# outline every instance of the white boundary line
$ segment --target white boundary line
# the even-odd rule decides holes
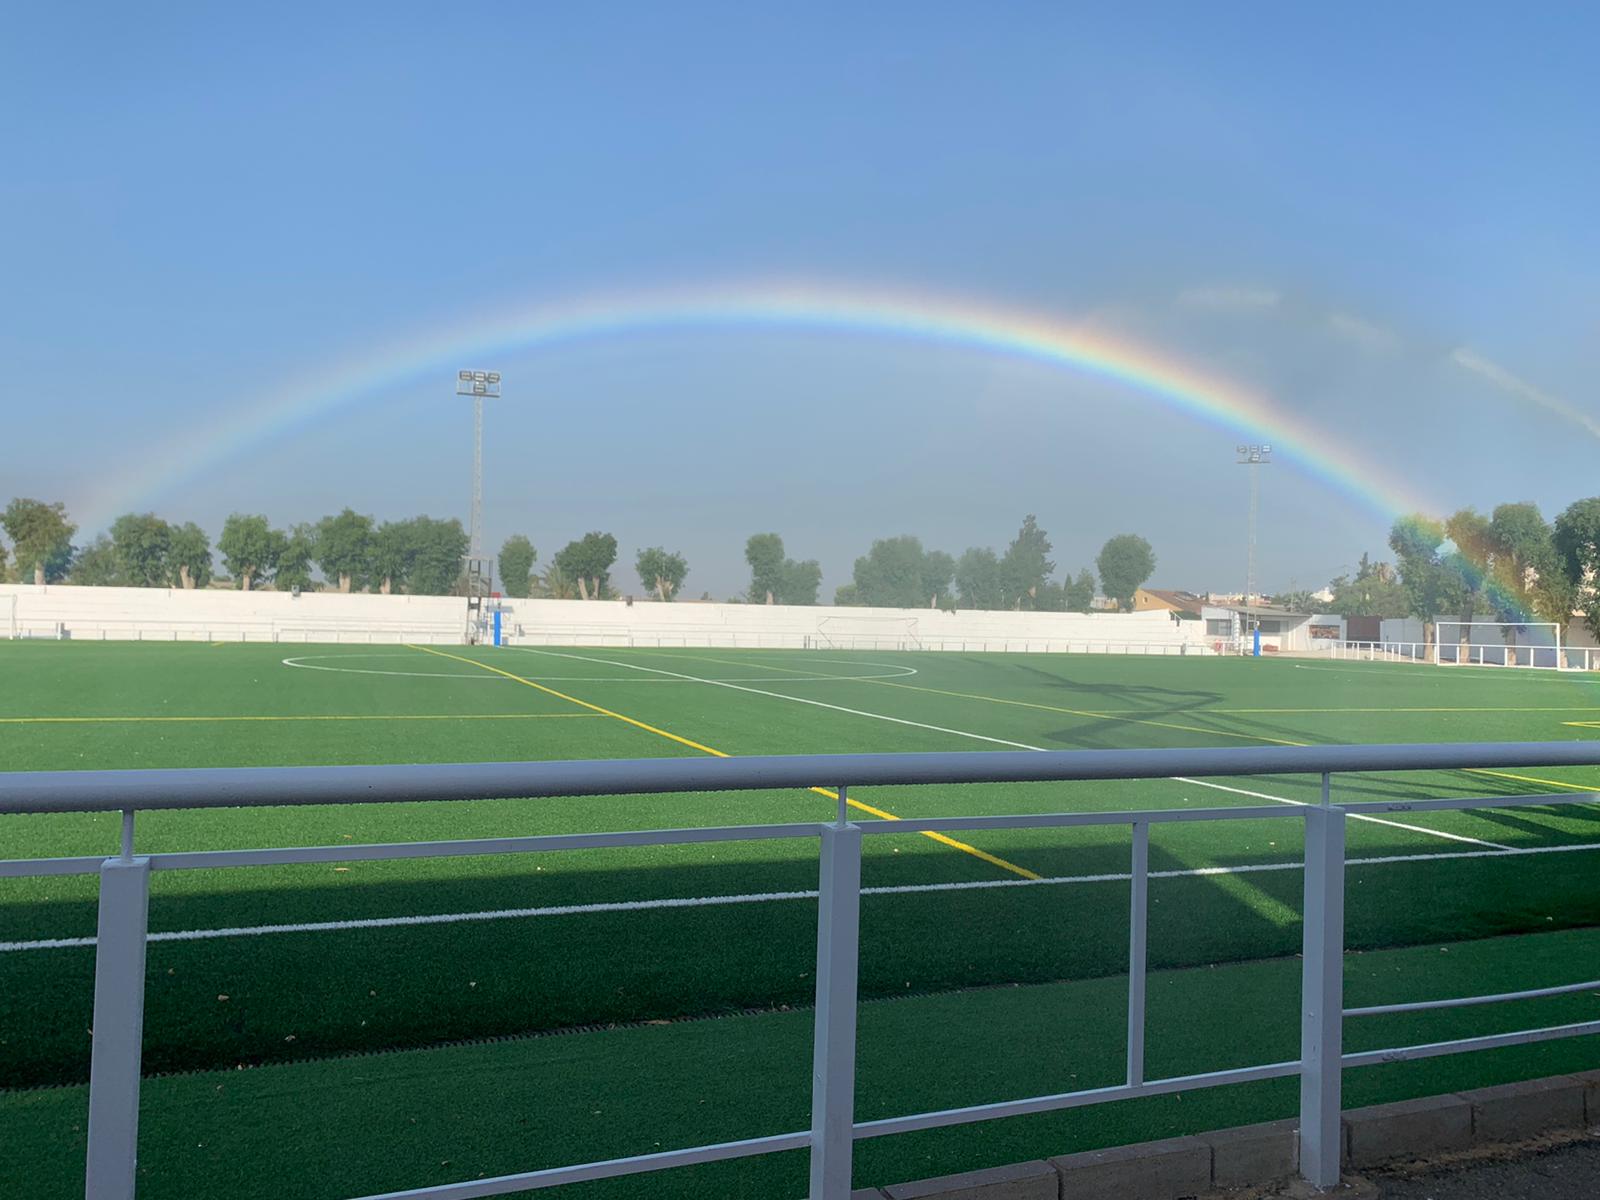
[[[698,897],[680,897],[377,918],[154,932],[147,937],[151,943],[225,939],[292,933],[314,933],[677,908],[696,908],[817,899],[816,890],[802,890]],[[1013,878],[972,881],[868,887],[861,888],[863,897],[1024,887],[1087,885],[1130,881],[1129,872],[1106,873],[1033,879]],[[1365,857],[1347,860],[1347,867],[1354,867],[1600,851],[1600,842],[1571,845]],[[1150,879],[1197,878],[1303,870],[1302,861],[1149,871]],[[0,953],[93,947],[98,939],[87,937],[0,942]]]
[[[525,652],[622,667],[789,701],[859,716],[1024,750],[1042,752],[1045,748],[1032,745],[847,707],[808,698],[798,697],[647,666],[527,647],[514,647]],[[1351,813],[1350,818],[1495,850],[1511,850],[1506,845],[1367,815]],[[1301,807],[1308,806],[1307,802],[1270,794],[1250,791],[1179,776],[1174,781]]]
[[[1515,848],[1502,844],[1363,814],[1348,813],[1349,818],[1430,835],[1444,839],[1481,846],[1497,850],[1511,850]],[[1313,807],[1307,802],[1186,777],[1174,777],[1177,781],[1231,793],[1305,807]]]

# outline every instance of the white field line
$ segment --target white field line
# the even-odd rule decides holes
[[[154,932],[147,936],[151,943],[226,939],[292,933],[315,933],[648,910],[709,907],[817,899],[817,890],[666,898],[391,917]],[[1129,872],[1106,873],[1031,879],[1017,878],[869,887],[861,888],[863,897],[1027,887],[1088,885],[1130,881]],[[1346,867],[1356,867],[1600,851],[1600,842],[1571,845],[1348,858]],[[1302,861],[1150,871],[1150,879],[1200,878],[1303,870]],[[98,939],[87,937],[0,942],[0,953],[93,947]]]
[[[527,653],[552,656],[620,667],[707,685],[719,687],[831,710],[855,716],[863,717],[1024,750],[1039,750],[1043,748],[1012,741],[851,708],[807,698],[786,695],[717,679],[693,676],[688,674],[635,664],[526,647],[513,647]]]
[[[1360,820],[1433,836],[1449,840],[1500,850],[1511,850],[1513,847],[1480,839],[1459,835],[1363,814],[1349,813],[1351,819]],[[1313,807],[1307,802],[1185,777],[1174,777],[1176,781],[1250,797],[1271,800],[1303,807]]]
[[[1045,748],[1032,745],[827,703],[814,699],[790,696],[765,690],[629,663],[524,647],[518,647],[525,652],[606,664],[737,690],[854,715],[1019,749],[1042,752]],[[1501,844],[1353,812],[1352,819],[1497,850],[1508,850],[1512,848]],[[1175,781],[1302,807],[1309,806],[1306,802],[1266,793],[1250,791],[1188,778],[1175,778]]]

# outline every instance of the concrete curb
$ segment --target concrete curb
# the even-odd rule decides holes
[[[1103,1149],[855,1192],[852,1200],[1181,1200],[1213,1192],[1274,1186],[1292,1178],[1299,1164],[1296,1121],[1285,1120],[1165,1140]],[[1346,1111],[1342,1123],[1342,1157],[1347,1170],[1452,1155],[1486,1146],[1523,1141],[1546,1134],[1600,1126],[1600,1071],[1588,1071]]]

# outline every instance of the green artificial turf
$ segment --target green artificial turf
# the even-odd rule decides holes
[[[139,1180],[141,1200],[224,1194],[244,1200],[324,1200],[802,1129],[808,1124],[811,1012],[792,1011],[151,1079],[143,1087]],[[1125,978],[1108,978],[872,1002],[860,1007],[857,1116],[862,1120],[1118,1083],[1123,1069]],[[868,1186],[1294,1115],[1297,1085],[1286,1079],[950,1128],[857,1143],[856,1183]],[[1281,959],[1151,974],[1148,1065],[1152,1078],[1284,1060],[1298,1053],[1298,962]],[[1565,978],[1572,961],[1600,954],[1596,931],[1565,932],[1350,956],[1346,979],[1351,1003],[1536,985]],[[0,1192],[50,1200],[81,1194],[86,1089],[70,1087],[0,1094]],[[1600,1039],[1586,1038],[1346,1072],[1346,1103],[1355,1106],[1600,1065]],[[1595,1018],[1600,996],[1579,995],[1487,1009],[1352,1021],[1346,1043],[1354,1049]],[[804,1155],[790,1153],[656,1175],[643,1187],[662,1198],[800,1196],[806,1187]],[[638,1178],[563,1189],[585,1200],[640,1195]]]
[[[1370,742],[1588,739],[1600,717],[1600,691],[1588,677],[1506,669],[1197,658],[700,650],[503,649],[0,643],[0,770],[688,756],[704,753],[663,732],[730,754]],[[144,1062],[149,1072],[204,1070],[566,1028],[802,1005],[811,997],[816,901],[804,898],[151,943]],[[816,886],[815,842],[797,841],[156,874],[150,927],[163,932],[805,891]],[[1023,883],[1014,871],[911,833],[866,839],[866,886],[1018,884],[866,896],[863,902],[862,996],[989,995],[955,990],[1011,983],[1038,1008],[1052,985],[1120,989],[1126,950],[1126,882]],[[1356,951],[1411,947],[1600,926],[1594,851],[1472,857],[1491,844],[1522,849],[1600,846],[1600,810],[1575,791],[1571,804],[1403,815],[1404,826],[1351,821],[1347,946]],[[790,792],[149,813],[138,819],[140,852],[828,819],[834,804],[816,793]],[[1299,821],[1158,825],[1152,837],[1151,870],[1285,867],[1153,881],[1149,957],[1154,968],[1264,964],[1299,949]],[[72,1083],[87,1077],[93,948],[0,948],[0,1088]],[[1312,777],[1243,780],[852,789],[851,797],[898,816],[1266,804],[1204,783],[1308,802],[1319,795]],[[977,831],[962,840],[1029,873],[1061,880],[1126,871],[1129,834],[1116,829]],[[96,886],[93,876],[0,881],[0,944],[93,936]],[[1600,786],[1600,769],[1336,777],[1336,800],[1510,794]],[[110,853],[117,842],[115,814],[0,818],[0,858]],[[1494,941],[1509,985],[1542,967],[1532,938]],[[57,1112],[73,1091],[14,1094],[7,1112]],[[804,1020],[779,1012],[704,1026],[800,1029]],[[439,1050],[405,1068],[426,1083],[459,1051]],[[1433,972],[1395,971],[1391,992],[1430,991]],[[1063,1054],[1087,1054],[1108,1032],[1064,1033]],[[672,1145],[699,1139],[693,1122],[664,1126]],[[998,1134],[948,1134],[961,1155]],[[424,1159],[391,1156],[413,1186]],[[1032,1090],[1008,1065],[1000,1095]],[[587,1033],[515,1046],[589,1045]],[[576,1144],[541,1165],[595,1154]],[[1219,1032],[1247,1045],[1247,1025]]]

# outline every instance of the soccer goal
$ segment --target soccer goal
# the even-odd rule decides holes
[[[818,647],[842,649],[883,649],[904,650],[924,648],[917,633],[918,621],[915,617],[874,616],[863,613],[850,613],[849,615],[825,616],[819,620],[814,638]]]
[[[1561,626],[1553,622],[1529,622],[1518,625],[1504,625],[1494,621],[1441,621],[1436,622],[1434,661],[1442,665],[1471,665],[1561,669],[1566,666],[1561,640]]]

